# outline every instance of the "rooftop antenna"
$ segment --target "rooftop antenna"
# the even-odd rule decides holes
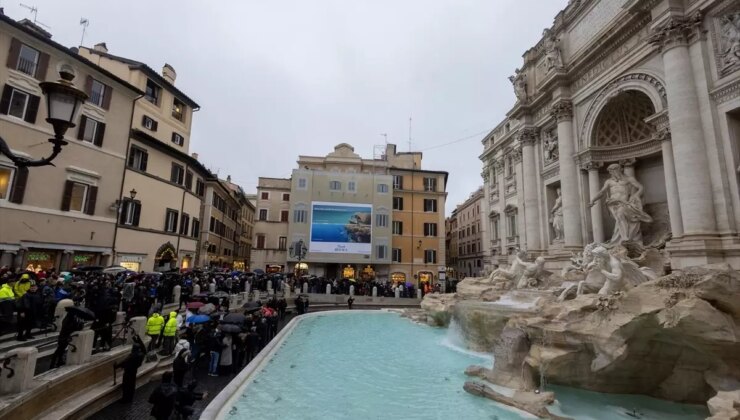
[[[409,126],[408,145],[408,151],[411,152],[411,148],[412,132],[412,117],[410,114],[409,121]]]
[[[36,6],[32,6],[26,5],[22,3],[19,3],[20,6],[27,9],[32,13],[34,17],[33,22],[34,24],[42,27],[48,30],[51,28],[47,25],[38,21],[37,19],[38,9]]]
[[[89,21],[88,19],[83,17],[83,18],[80,19],[80,22],[79,22],[82,27],[82,34],[80,44],[81,47],[83,45],[86,29],[89,25]]]
[[[384,140],[385,144],[388,144],[388,134],[386,133],[379,133],[381,134],[379,135],[384,137]]]

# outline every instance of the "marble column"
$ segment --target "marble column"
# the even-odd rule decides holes
[[[527,252],[535,252],[542,249],[540,241],[539,204],[537,189],[537,175],[534,169],[536,164],[534,145],[537,139],[537,132],[535,128],[526,127],[522,129],[519,135],[522,151],[522,166],[524,206],[523,206],[526,242]]]
[[[693,25],[684,18],[670,17],[663,26],[657,29],[652,41],[662,48],[670,131],[672,135],[672,148],[675,166],[684,170],[675,171],[678,190],[681,201],[681,210],[684,234],[689,235],[716,234],[716,220],[713,205],[712,189],[698,99],[688,47],[688,39],[694,29]]]
[[[676,238],[683,236],[683,226],[682,215],[677,182],[673,152],[671,144],[671,134],[669,128],[666,127],[656,133],[656,139],[661,141],[663,164],[670,223],[672,236]]]
[[[565,247],[581,248],[583,244],[581,229],[580,204],[578,189],[578,170],[574,159],[575,149],[573,130],[573,122],[572,103],[567,100],[560,100],[552,105],[552,115],[557,121],[558,146],[559,158],[559,169],[561,181],[561,191],[563,210],[564,236],[564,243]]]
[[[590,208],[591,216],[593,237],[593,241],[597,243],[602,243],[605,241],[604,232],[602,206],[602,201],[600,201]],[[603,166],[603,162],[589,162],[582,167],[588,172],[589,192],[590,200],[594,200],[601,188],[599,172],[599,168]]]

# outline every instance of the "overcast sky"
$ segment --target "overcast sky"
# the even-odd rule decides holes
[[[145,62],[156,71],[168,62],[178,71],[177,86],[202,106],[194,118],[190,152],[198,152],[203,163],[224,178],[228,174],[249,193],[256,190],[257,176],[289,177],[299,155],[326,155],[337,143],[348,142],[362,157],[373,157],[373,146],[384,143],[383,133],[402,151],[409,150],[409,116],[411,123],[411,150],[424,152],[423,169],[449,171],[447,214],[481,184],[480,139],[502,119],[513,104],[515,95],[507,78],[522,62],[522,53],[535,44],[567,0],[323,0],[175,1],[23,0],[38,7],[38,21],[49,26],[55,41],[70,46],[79,45],[82,32],[80,17],[90,19],[83,45],[106,42],[110,53]],[[15,0],[0,0],[7,16],[17,19],[33,16]],[[452,145],[435,147],[468,137]]]

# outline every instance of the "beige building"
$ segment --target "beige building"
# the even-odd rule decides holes
[[[451,216],[453,229],[450,233],[455,238],[456,244],[457,258],[455,268],[456,272],[460,278],[481,276],[485,269],[486,263],[485,259],[486,255],[484,245],[482,228],[484,219],[481,209],[484,198],[483,187],[477,190],[464,202],[456,207]]]
[[[482,140],[487,220],[490,225],[491,239],[488,248],[496,265],[517,248],[546,256],[550,268],[567,264],[572,251],[578,251],[591,242],[614,244],[627,240],[660,247],[673,268],[724,262],[740,269],[740,178],[740,69],[737,1],[571,0],[536,45],[524,53],[524,63],[511,78],[517,98],[505,119]],[[604,194],[622,198],[606,200]],[[626,178],[631,186],[620,186]]]
[[[237,259],[236,252],[239,241],[240,217],[240,201],[234,194],[229,181],[223,180],[214,177],[206,179],[206,191],[201,214],[203,222],[200,236],[202,249],[199,253],[198,266],[203,267],[211,266],[212,267],[233,268],[234,263]]]
[[[291,188],[291,179],[260,177],[258,183],[255,208],[256,220],[254,224],[254,234],[252,244],[252,270],[258,269],[263,271],[282,272],[287,269],[288,223],[290,210]]]
[[[144,90],[130,83],[129,79],[100,67],[66,47],[53,41],[50,34],[27,20],[17,22],[3,15],[0,8],[0,52],[4,58],[0,71],[2,94],[0,101],[0,134],[15,154],[32,158],[48,156],[52,150],[46,141],[53,136],[52,127],[45,120],[47,116],[46,101],[38,82],[58,80],[60,66],[69,64],[74,70],[76,87],[87,92],[89,99],[82,107],[77,126],[68,130],[64,139],[69,143],[54,161],[55,166],[17,168],[4,156],[0,154],[0,266],[24,267],[31,265],[45,269],[66,270],[75,266],[109,264],[112,256],[116,221],[116,202],[120,195],[123,169],[126,162],[128,135],[135,100]]]
[[[190,136],[193,112],[199,109],[199,105],[175,86],[176,74],[172,66],[165,64],[160,74],[143,63],[110,54],[105,44],[101,43],[92,48],[80,47],[79,54],[135,86],[145,94],[137,100],[130,121],[131,134],[126,151],[126,168],[119,197],[106,205],[113,207],[116,202],[119,213],[118,228],[115,235],[115,262],[134,270],[163,270],[192,267],[195,263],[200,233],[205,227],[201,218],[201,207],[206,191],[206,179],[213,175],[189,153]],[[130,192],[135,190],[137,195],[132,199]]]
[[[454,279],[458,278],[457,264],[459,255],[457,233],[457,218],[455,212],[453,211],[452,215],[445,220],[446,230],[445,234],[446,238],[445,254],[446,256],[446,274],[449,279]]]
[[[231,190],[232,195],[239,205],[239,214],[236,234],[238,239],[234,253],[234,261],[233,268],[237,270],[248,271],[251,267],[251,258],[252,238],[254,231],[255,206],[240,186],[232,182],[229,175],[225,183]]]

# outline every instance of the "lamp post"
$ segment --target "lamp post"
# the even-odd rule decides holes
[[[301,263],[305,257],[308,250],[303,240],[301,239],[289,247],[289,251],[292,257],[297,258],[298,262],[295,267],[294,274],[297,275],[300,269]]]
[[[47,121],[54,128],[54,137],[48,140],[53,146],[51,155],[45,158],[34,160],[13,154],[9,146],[4,139],[0,136],[0,153],[5,155],[18,167],[33,167],[53,165],[53,161],[60,152],[63,146],[68,144],[64,139],[64,135],[69,128],[75,127],[75,121],[79,113],[81,104],[88,98],[87,94],[75,88],[72,82],[74,78],[74,71],[69,64],[64,64],[59,72],[61,79],[56,82],[41,82],[40,86],[47,100]]]

